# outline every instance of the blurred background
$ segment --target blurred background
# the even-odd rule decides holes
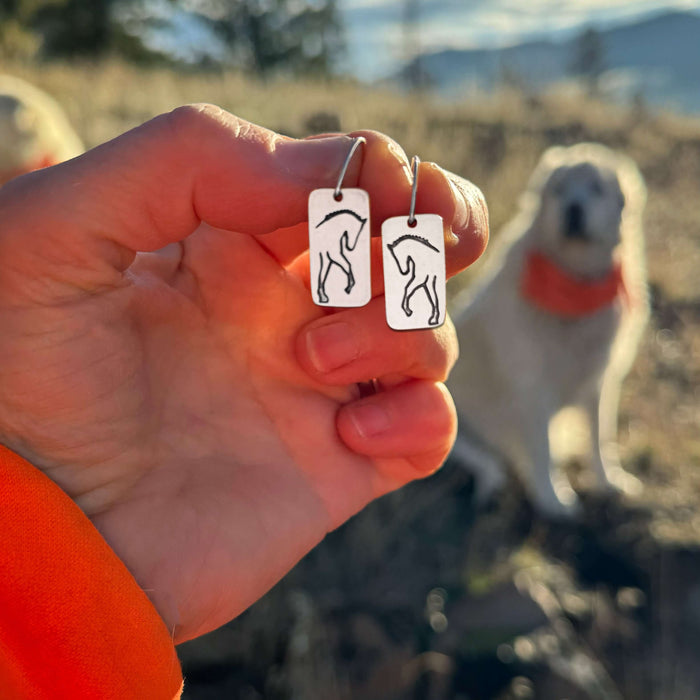
[[[449,460],[441,473],[378,501],[331,535],[252,608],[221,630],[179,647],[186,678],[185,699],[298,700],[691,699],[700,697],[700,320],[700,1],[606,0],[144,0],[10,0],[0,4],[1,71],[34,83],[56,99],[88,148],[164,111],[193,100],[213,102],[245,118],[292,136],[362,128],[385,131],[413,153],[472,179],[487,195],[494,237],[516,210],[518,197],[544,148],[591,139],[622,151],[636,160],[650,188],[645,223],[652,315],[639,355],[622,391],[619,436],[624,467],[644,481],[645,491],[635,501],[595,498],[582,491],[584,514],[577,522],[552,526],[536,518],[514,482],[487,508],[476,507],[472,478]],[[575,483],[584,469],[575,459],[564,464]],[[471,282],[470,269],[454,280],[451,292]]]

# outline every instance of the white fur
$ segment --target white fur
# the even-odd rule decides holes
[[[569,515],[578,508],[574,491],[554,472],[549,439],[550,421],[563,409],[576,405],[587,412],[591,429],[591,464],[598,487],[615,487],[628,492],[639,489],[639,482],[621,469],[617,449],[617,412],[621,382],[631,366],[649,313],[648,307],[641,221],[646,191],[634,162],[598,144],[579,144],[570,148],[552,147],[543,156],[522,199],[520,212],[502,234],[482,276],[454,302],[452,313],[459,337],[461,356],[448,382],[463,424],[454,453],[476,471],[479,490],[484,493],[499,485],[498,462],[512,465],[537,510],[550,517]],[[535,307],[519,293],[524,259],[533,248],[544,253],[566,271],[582,279],[597,279],[609,272],[618,257],[633,306],[619,302],[571,321]],[[585,213],[587,241],[572,240],[563,237],[564,207],[573,200],[581,203]]]
[[[44,158],[48,158],[55,162],[60,162],[76,156],[84,150],[83,145],[68,121],[62,109],[54,99],[36,87],[14,76],[0,75],[0,185],[11,176],[28,171]]]

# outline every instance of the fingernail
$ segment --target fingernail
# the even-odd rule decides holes
[[[306,335],[306,345],[308,357],[316,370],[320,372],[328,372],[348,364],[359,357],[360,349],[357,338],[351,326],[344,322],[335,322],[308,331]]]
[[[316,187],[329,187],[337,182],[338,172],[352,143],[352,139],[345,135],[339,135],[307,140],[300,140],[282,141],[277,144],[275,152],[280,168],[298,179],[307,180]]]
[[[347,409],[350,419],[358,434],[363,438],[367,438],[375,436],[385,432],[391,425],[389,414],[380,406],[372,403],[351,406]]]
[[[391,140],[388,142],[388,148],[390,152],[399,162],[400,164],[407,182],[412,183],[413,175],[410,165],[410,162],[407,155],[401,146],[397,143]]]
[[[463,229],[468,225],[470,216],[470,208],[466,198],[465,194],[462,190],[448,173],[446,173],[446,178],[452,193],[455,205],[455,212],[452,224],[454,228]]]

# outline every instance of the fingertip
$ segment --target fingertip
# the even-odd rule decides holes
[[[454,222],[452,229],[454,241],[447,241],[448,246],[454,246],[457,263],[461,269],[470,265],[484,253],[489,240],[489,215],[486,200],[481,190],[474,184],[447,171],[443,171],[457,203],[455,212],[459,212],[459,219]]]
[[[430,209],[442,216],[445,226],[445,240],[447,272],[451,276],[469,266],[483,254],[489,239],[489,230],[488,209],[483,193],[472,183],[454,174],[431,162],[425,162],[420,165],[417,204],[417,211]]]
[[[416,455],[412,456],[408,461],[417,474],[417,478],[424,478],[433,474],[442,467],[451,451],[451,445],[447,447],[442,446],[436,450],[431,451],[424,454]]]
[[[454,404],[447,388],[441,383],[419,380],[415,380],[347,404],[340,409],[337,418],[338,433],[348,447],[359,454],[382,458],[404,458],[420,472],[429,473],[438,467],[449,452],[456,436],[457,420]]]
[[[440,402],[444,412],[445,430],[447,431],[448,453],[452,447],[456,438],[458,421],[457,410],[450,392],[446,385],[441,382],[437,382],[432,385],[434,390],[440,397]]]

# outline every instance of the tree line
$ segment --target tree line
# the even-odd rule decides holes
[[[216,63],[233,66],[262,75],[283,72],[293,74],[327,74],[333,71],[343,52],[343,33],[336,0],[0,0],[0,56],[7,58],[35,58],[56,59],[99,58],[112,55],[143,63],[173,63],[185,60],[196,63]],[[205,49],[187,60],[149,42],[149,33],[175,26],[173,18],[179,19],[181,32],[183,23],[203,27],[222,49],[215,55]],[[177,41],[176,29],[172,29],[173,40]]]

